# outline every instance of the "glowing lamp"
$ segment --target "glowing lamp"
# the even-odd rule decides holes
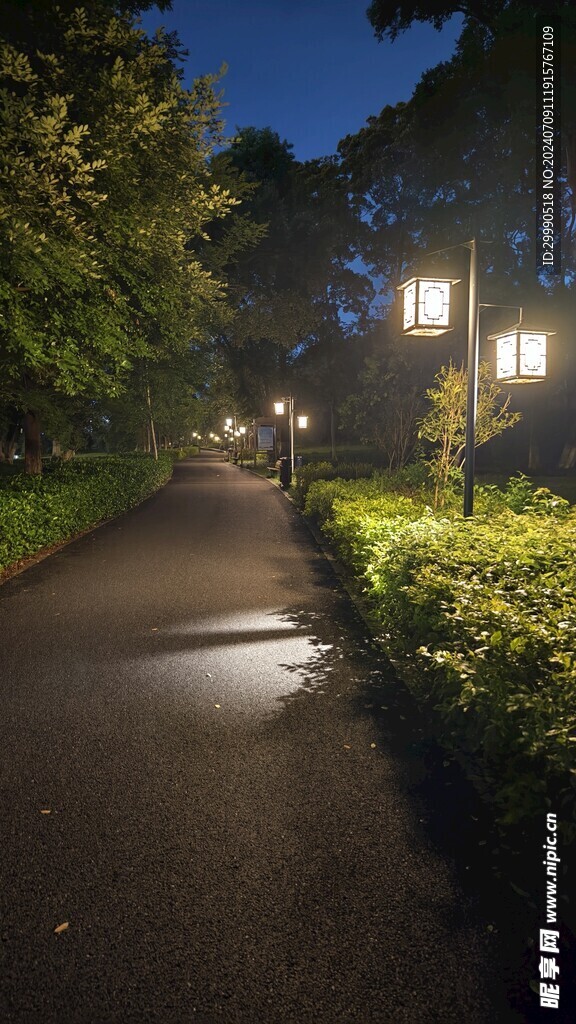
[[[453,284],[459,283],[460,279],[420,278],[416,277],[399,286],[398,290],[403,291],[403,335],[438,336],[453,329],[450,319],[450,291]]]
[[[284,413],[284,402],[276,402],[274,403],[275,413],[277,415],[283,415]]]
[[[547,337],[557,333],[543,330],[532,331],[520,323],[501,332],[488,336],[488,340],[496,340],[496,381],[511,384],[531,383],[546,378],[547,345]]]

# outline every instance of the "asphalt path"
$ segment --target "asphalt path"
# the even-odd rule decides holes
[[[98,1024],[133,1022],[241,1022],[247,1024],[370,1022],[468,1024],[526,1019],[510,1004],[497,928],[475,889],[462,883],[460,865],[435,842],[429,824],[445,813],[451,825],[471,810],[465,804],[449,808],[450,790],[424,795],[419,785],[427,771],[416,725],[395,701],[393,672],[367,640],[349,599],[294,507],[270,483],[205,452],[200,458],[176,465],[172,482],[136,509],[70,544],[0,587],[2,964],[0,1020],[20,1022]]]

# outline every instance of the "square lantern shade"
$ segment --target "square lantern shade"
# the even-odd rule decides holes
[[[450,294],[452,285],[458,283],[459,279],[413,278],[404,284],[399,286],[399,290],[403,291],[404,295],[403,312],[403,335],[411,335],[438,336],[453,329],[450,320]]]
[[[302,429],[306,429],[308,425],[308,416],[302,415],[297,417],[297,421],[298,427]]]
[[[496,381],[510,384],[527,383],[546,379],[547,337],[556,332],[538,331],[530,331],[519,324],[500,333],[488,336],[488,340],[496,340]]]
[[[283,415],[284,413],[284,402],[276,402],[274,403],[275,413],[277,415]]]

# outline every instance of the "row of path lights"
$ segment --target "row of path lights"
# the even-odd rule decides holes
[[[226,418],[224,432],[226,441],[232,441],[233,447],[233,458],[236,458],[236,416]],[[228,452],[228,458],[229,456],[229,450]]]
[[[242,465],[242,461],[245,445],[246,426],[238,426],[236,414],[234,417],[230,417],[225,420],[225,429],[224,427],[225,440],[231,440],[233,444],[233,459],[237,460],[239,456]]]
[[[289,438],[290,442],[289,453],[289,473],[287,473],[283,481],[281,477],[282,486],[286,487],[290,485],[292,475],[294,468],[294,396],[291,394],[274,403],[274,407],[276,416],[284,415],[287,405],[289,418]],[[298,429],[306,429],[308,425],[308,417],[305,415],[299,415],[296,417]]]
[[[426,254],[432,256],[465,245],[470,251],[470,261],[468,307],[468,337],[466,431],[465,442],[464,517],[473,515],[475,455],[475,435],[478,392],[479,338],[479,313],[486,308],[520,308],[478,303],[478,268],[476,239],[465,242]],[[488,336],[487,340],[496,340],[496,381],[510,384],[521,384],[544,380],[546,376],[547,338],[557,332],[530,328],[522,322],[521,307],[519,322],[504,330]],[[451,285],[460,283],[460,279],[449,279],[413,277],[397,289],[403,292],[403,335],[439,336],[453,329],[450,318]]]

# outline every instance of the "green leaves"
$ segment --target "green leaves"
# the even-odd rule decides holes
[[[412,496],[393,493],[395,474],[382,478],[382,493],[376,494],[379,479],[311,481],[306,500],[306,511],[317,516],[342,559],[363,582],[365,594],[394,657],[406,667],[406,680],[419,699],[438,713],[443,734],[477,758],[487,775],[503,820],[513,822],[544,808],[547,792],[559,793],[574,806],[572,778],[576,769],[576,577],[573,553],[576,546],[576,512],[551,496],[539,508],[522,483],[512,485],[495,506],[492,494],[489,516],[466,520],[450,512],[441,518],[426,508],[426,492],[413,491]],[[522,493],[522,514],[508,510],[507,501]]]
[[[174,455],[162,452],[157,462],[145,455],[111,456],[75,460],[42,477],[15,476],[5,480],[0,488],[0,570],[49,546],[59,543],[105,519],[118,515],[142,500],[170,478]]]
[[[460,473],[461,462],[466,442],[466,415],[468,374],[463,367],[459,369],[451,363],[447,366],[443,366],[436,376],[436,386],[425,391],[432,406],[419,423],[419,437],[430,441],[434,447],[428,464],[436,482],[434,502],[436,507],[444,504],[445,492],[449,485]],[[479,447],[508,428],[514,426],[521,418],[521,413],[509,413],[510,394],[501,406],[497,401],[502,389],[491,380],[490,366],[486,361],[479,365],[475,438],[475,447]]]
[[[209,76],[184,89],[173,62],[175,41],[161,32],[151,41],[125,15],[110,17],[110,9],[100,3],[71,11],[54,4],[41,27],[45,44],[39,54],[32,39],[19,48],[0,39],[0,244],[5,255],[0,272],[0,399],[20,407],[24,383],[62,394],[96,396],[118,394],[135,359],[145,356],[153,360],[186,350],[192,339],[202,339],[226,302],[225,289],[201,258],[198,242],[207,224],[226,217],[238,200],[210,176],[206,160],[216,142],[221,140],[220,105],[214,90],[216,79]]]

